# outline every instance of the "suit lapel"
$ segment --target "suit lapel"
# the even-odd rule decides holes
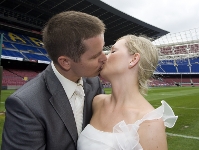
[[[63,91],[57,91],[57,94],[53,96],[50,100],[51,103],[58,114],[66,127],[68,130],[75,143],[76,144],[78,137],[76,125],[73,112],[71,106],[67,97],[66,95],[65,97],[65,92]]]
[[[47,86],[52,96],[49,100],[55,110],[60,117],[66,127],[72,138],[76,146],[78,137],[76,125],[73,112],[69,101],[63,88],[60,82],[54,73],[52,69],[51,65],[49,65],[46,70],[44,77],[46,81]]]
[[[91,99],[89,94],[92,90],[91,86],[87,83],[85,82],[85,78],[83,81],[84,81],[83,87],[84,87],[85,96],[84,107],[83,114],[83,118],[82,131],[90,121],[92,114],[92,99]]]

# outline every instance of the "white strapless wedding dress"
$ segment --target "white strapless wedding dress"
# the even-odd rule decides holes
[[[150,120],[158,119],[162,118],[165,126],[171,128],[174,126],[178,116],[175,116],[173,111],[171,107],[164,101],[161,101],[162,105],[154,110],[146,114],[142,119],[138,120],[133,124],[127,124],[123,121],[120,122],[116,124],[113,128],[113,132],[104,132],[96,129],[91,125],[89,123],[81,133],[78,140],[77,146],[77,150],[143,150],[143,149],[139,142],[139,135],[137,131],[138,131],[140,125],[143,121]]]

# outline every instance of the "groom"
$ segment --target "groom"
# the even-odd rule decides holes
[[[103,22],[96,17],[84,13],[72,11],[66,11],[52,17],[48,22],[43,31],[43,38],[44,46],[48,53],[48,54],[52,61],[50,65],[41,73],[22,87],[9,97],[6,99],[6,115],[2,139],[2,150],[71,150],[75,150],[78,137],[78,135],[89,122],[91,118],[92,112],[91,106],[93,97],[98,94],[103,93],[103,90],[98,77],[96,77],[99,73],[103,64],[106,60],[106,56],[102,52],[104,44],[104,38],[105,26]]]

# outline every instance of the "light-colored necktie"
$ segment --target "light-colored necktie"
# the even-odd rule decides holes
[[[83,88],[81,84],[77,84],[77,86],[75,90],[75,94],[79,97],[83,99],[85,95]]]
[[[74,114],[77,128],[78,134],[79,135],[82,130],[83,116],[84,100],[85,93],[84,92],[83,88],[81,84],[77,84],[77,86],[75,90],[75,96],[76,94],[75,101],[75,107],[74,111],[75,110]]]

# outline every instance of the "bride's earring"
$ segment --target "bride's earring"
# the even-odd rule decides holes
[[[129,64],[129,69],[133,67],[134,66],[134,62],[131,61]]]

